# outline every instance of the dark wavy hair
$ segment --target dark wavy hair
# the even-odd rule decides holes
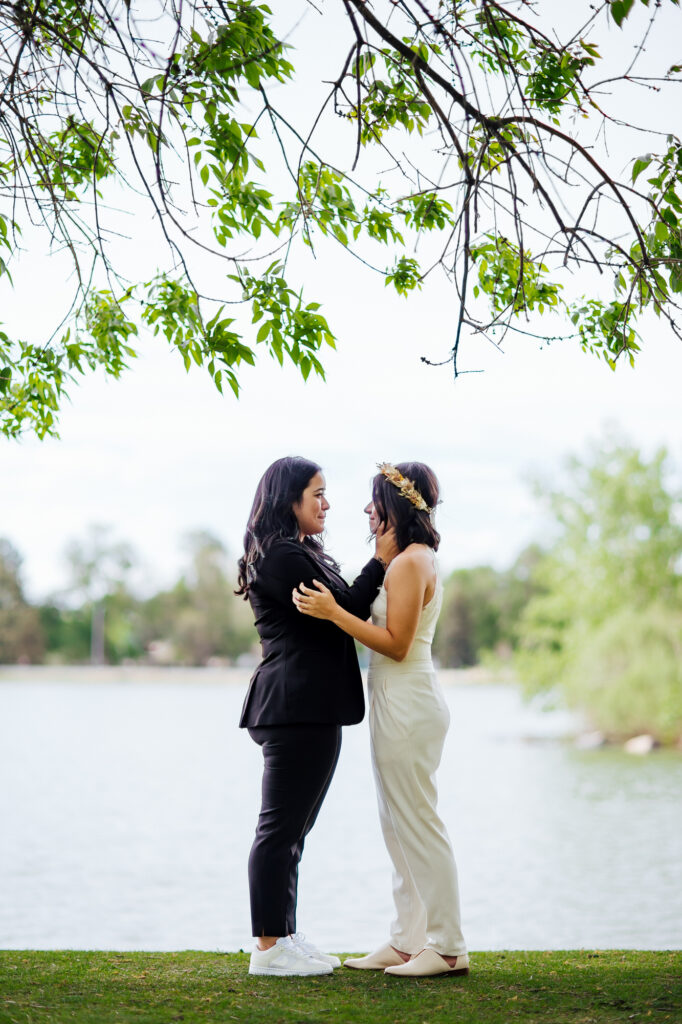
[[[433,523],[433,513],[418,510],[381,472],[373,478],[372,496],[379,523],[386,528],[390,526],[394,527],[399,550],[403,551],[410,543],[422,543],[438,551],[440,536]],[[434,510],[439,501],[440,490],[436,475],[426,464],[415,462],[403,462],[395,465],[401,474],[412,482],[430,508]]]
[[[299,456],[287,456],[276,461],[267,468],[258,485],[244,536],[244,553],[238,563],[238,588],[235,592],[247,599],[250,586],[256,581],[259,563],[274,541],[283,539],[299,541],[299,528],[293,508],[294,504],[300,502],[303,493],[310,481],[322,468],[315,463]],[[314,536],[306,536],[301,543],[310,551],[321,567],[327,566],[338,571],[338,565],[325,551],[321,540]]]

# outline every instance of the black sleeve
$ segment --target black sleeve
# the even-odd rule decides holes
[[[352,614],[364,620],[369,618],[371,605],[377,595],[385,574],[385,568],[375,557],[369,560],[351,586],[337,593],[333,591],[338,604]]]
[[[292,591],[302,583],[315,590],[313,580],[317,579],[329,588],[338,604],[352,614],[364,620],[369,617],[371,605],[383,580],[385,569],[377,559],[371,558],[350,587],[338,576],[321,570],[302,548],[293,543],[280,543],[268,552],[261,569],[261,583],[274,598],[288,607],[292,604]]]

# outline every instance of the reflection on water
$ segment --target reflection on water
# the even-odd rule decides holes
[[[237,949],[250,946],[246,862],[256,817],[260,777],[260,751],[236,725],[247,676],[235,673],[236,682],[70,683],[0,682],[0,948]],[[460,874],[465,934],[472,949],[605,947],[676,948],[682,946],[682,828],[680,810],[682,756],[670,751],[639,759],[616,751],[581,752],[557,739],[571,724],[565,715],[546,715],[523,706],[514,689],[498,686],[446,687],[453,722],[440,773],[440,810],[450,829]],[[390,870],[379,831],[369,761],[366,724],[346,730],[339,769],[302,861],[298,926],[332,950],[365,950],[385,941],[391,913]]]

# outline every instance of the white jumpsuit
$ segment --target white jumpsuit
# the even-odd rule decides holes
[[[391,927],[390,944],[400,950],[414,955],[427,946],[444,955],[461,955],[467,952],[461,929],[457,871],[447,830],[438,815],[435,776],[440,760],[450,717],[431,659],[431,645],[442,602],[442,584],[437,570],[436,590],[430,602],[423,608],[412,648],[402,663],[372,652],[368,680],[371,747],[382,831],[393,866],[393,894],[397,916]],[[387,594],[383,585],[372,606],[372,623],[386,629]]]

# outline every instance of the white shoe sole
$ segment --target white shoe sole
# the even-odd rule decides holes
[[[265,976],[278,976],[282,977],[289,976],[305,977],[312,976],[322,976],[334,973],[333,969],[330,965],[320,964],[320,969],[316,969],[312,971],[283,968],[250,966],[248,973],[252,975]]]

